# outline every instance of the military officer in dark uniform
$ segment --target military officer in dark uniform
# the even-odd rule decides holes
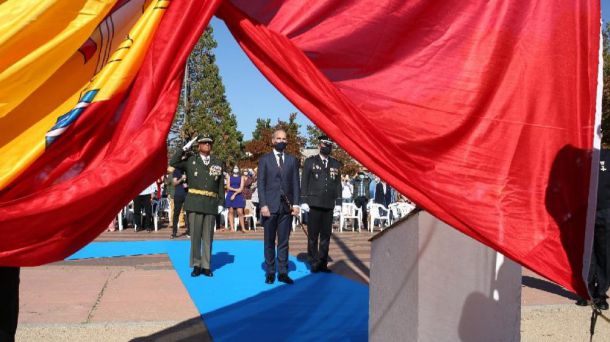
[[[304,210],[309,210],[308,227],[308,256],[312,272],[330,272],[327,266],[329,246],[332,230],[333,210],[337,199],[341,197],[342,190],[341,181],[341,162],[330,156],[333,144],[327,136],[323,135],[318,138],[319,142],[319,154],[306,159],[303,167],[301,185],[301,205]]]
[[[208,134],[197,137],[198,153],[194,154],[188,152],[193,140],[183,147],[183,151],[179,151],[171,158],[170,165],[185,172],[188,180],[189,188],[184,205],[191,233],[190,265],[193,269],[191,276],[195,277],[203,274],[209,277],[213,276],[210,266],[211,252],[216,215],[223,211],[224,195],[223,163],[210,154],[212,149],[213,139]]]

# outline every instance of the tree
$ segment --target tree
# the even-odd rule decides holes
[[[237,130],[237,121],[226,98],[225,89],[216,64],[213,49],[218,45],[213,36],[212,28],[208,27],[197,43],[188,60],[181,97],[170,135],[169,143],[170,150],[175,149],[179,141],[193,136],[197,134],[206,133],[212,135],[215,141],[213,149],[214,154],[229,165],[233,165],[243,158],[243,134]]]
[[[275,126],[271,126],[271,119],[257,119],[257,123],[255,129],[252,134],[253,138],[245,144],[245,149],[247,156],[240,163],[240,167],[253,168],[257,168],[259,158],[263,155],[271,151],[272,147],[271,141],[273,132],[277,129],[283,129],[287,134],[287,145],[286,152],[294,156],[301,161],[302,157],[301,150],[304,148],[306,139],[299,133],[300,126],[296,121],[297,113],[290,113],[288,121],[278,120]]]
[[[605,133],[601,143],[607,148],[610,148],[610,40],[610,23],[606,23],[606,27],[603,31],[603,49],[602,54],[604,61],[604,87],[602,95],[602,131]]]
[[[341,169],[342,174],[346,174],[351,176],[355,174],[360,169],[360,164],[353,158],[342,148],[336,143],[336,147],[333,149],[332,156],[338,160],[343,164],[342,171]],[[307,125],[307,145],[312,148],[317,148],[319,144],[318,137],[323,134],[321,130],[316,126],[312,125]]]

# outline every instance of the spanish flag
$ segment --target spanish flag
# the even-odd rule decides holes
[[[0,7],[0,156],[0,265],[11,266],[38,265],[62,259],[79,249],[97,236],[126,202],[164,172],[166,165],[166,138],[176,108],[185,62],[192,48],[207,25],[219,1],[153,0],[20,0],[3,2]]]
[[[253,63],[289,100],[356,159],[437,218],[571,291],[587,296],[585,284],[593,232],[599,147],[600,99],[600,2],[588,0],[537,1],[399,0],[376,1],[228,0],[120,1],[116,0],[13,0],[0,3],[0,265],[16,266],[35,265],[61,259],[95,238],[124,204],[164,170],[166,161],[165,140],[177,102],[184,60],[216,10]]]

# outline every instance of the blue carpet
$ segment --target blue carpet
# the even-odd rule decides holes
[[[263,241],[214,241],[212,261],[213,279],[202,276],[195,278],[190,277],[191,269],[188,264],[190,241],[174,241],[99,242],[90,244],[71,256],[69,260],[106,257],[116,257],[155,254],[168,254],[175,269],[200,313],[215,341],[257,340],[276,341],[306,341],[317,340],[366,341],[368,332],[368,287],[335,274],[310,274],[305,264],[290,255],[289,264],[291,277],[296,281],[291,287],[278,282],[272,285],[264,284],[263,253]]]

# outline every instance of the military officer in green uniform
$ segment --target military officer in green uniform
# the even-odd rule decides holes
[[[212,148],[213,140],[210,135],[202,135],[197,138],[198,148],[198,153],[194,154],[187,152],[195,139],[190,142],[180,151],[173,155],[170,161],[170,165],[185,172],[188,180],[189,190],[184,205],[191,232],[190,266],[194,268],[190,276],[196,277],[202,274],[209,277],[213,276],[210,266],[214,227],[216,216],[223,210],[224,198],[224,192],[223,163],[210,154]]]

